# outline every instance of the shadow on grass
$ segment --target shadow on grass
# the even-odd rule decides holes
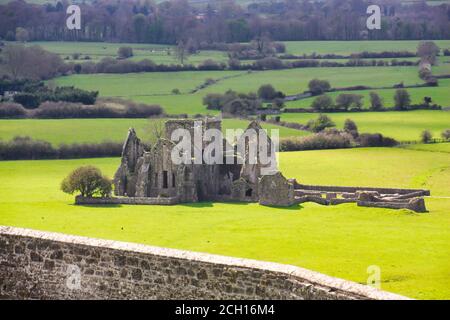
[[[288,207],[283,206],[279,206],[265,205],[265,207],[277,209],[286,210],[297,210],[305,208],[301,205],[299,204],[295,204]]]
[[[87,204],[83,205],[75,204],[69,204],[72,206],[82,207],[89,208],[121,208],[122,206],[122,204]]]
[[[208,202],[202,202],[184,203],[178,204],[176,205],[183,206],[193,208],[210,208],[214,207],[215,204],[228,204],[238,206],[247,206],[250,204],[257,204],[257,202],[234,202],[214,201],[215,202],[210,201]],[[265,207],[284,210],[297,210],[305,208],[299,204],[295,204],[293,205],[288,207],[278,206],[262,206],[261,204],[261,207]]]

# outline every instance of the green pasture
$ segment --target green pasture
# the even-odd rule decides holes
[[[336,124],[338,128],[342,128],[346,119],[352,119],[357,125],[360,133],[381,133],[386,136],[402,141],[420,140],[420,133],[425,130],[430,130],[435,138],[439,138],[443,130],[450,128],[450,111],[431,111],[419,110],[417,111],[395,112],[370,112],[326,113]],[[319,114],[311,113],[284,113],[281,119],[285,121],[305,124],[311,119],[316,118]]]
[[[248,72],[244,71],[199,71],[177,72],[160,72],[129,74],[100,74],[78,75],[60,77],[54,80],[59,85],[73,85],[84,89],[99,90],[101,95],[108,96],[137,96],[161,94],[170,94],[172,89],[177,88],[184,93],[203,83],[205,79],[210,78],[218,80],[223,79],[201,91],[201,93],[216,92],[224,92],[229,89],[245,92],[256,91],[261,85],[269,83],[286,94],[295,94],[307,90],[309,81],[315,78],[328,80],[333,87],[343,87],[359,85],[375,86],[390,86],[402,82],[406,85],[423,83],[418,77],[417,67],[343,67],[341,68],[307,68]],[[226,78],[232,75],[239,75],[241,76]]]
[[[68,62],[72,62],[81,63],[89,61],[93,62],[97,62],[104,58],[117,58],[119,48],[125,46],[133,48],[133,56],[128,60],[139,61],[145,59],[149,59],[158,64],[180,64],[175,55],[174,46],[172,45],[149,44],[127,43],[84,42],[66,42],[56,41],[52,42],[40,41],[35,42],[30,42],[26,45],[38,45],[51,52],[56,53],[64,59],[69,56]],[[197,65],[208,59],[211,59],[217,62],[226,62],[228,59],[226,52],[204,50],[189,56],[185,63],[193,64]],[[79,59],[74,60],[72,55],[76,53],[80,54]],[[85,56],[89,56],[89,60],[84,59]]]
[[[138,135],[142,140],[148,142],[153,140],[152,128],[156,122],[165,120],[159,119],[63,119],[54,120],[22,119],[20,120],[0,120],[0,139],[9,140],[16,136],[29,136],[35,139],[47,141],[56,146],[61,144],[82,143],[99,143],[104,141],[123,142],[125,139],[129,128],[134,127]],[[308,132],[278,126],[269,124],[263,124],[263,127],[268,130],[269,134],[271,129],[279,129],[279,133],[280,137],[298,136],[308,135]],[[244,129],[248,126],[249,121],[230,119],[224,119],[222,123],[223,129]]]
[[[359,85],[376,86],[390,86],[402,82],[405,84],[412,84],[423,83],[418,77],[417,67],[343,67],[341,68],[305,68],[281,70],[274,70],[259,72],[252,72],[236,78],[227,79],[205,89],[204,92],[223,92],[229,89],[237,90],[242,92],[255,91],[262,85],[269,83],[273,85],[277,90],[280,90],[287,94],[295,94],[307,90],[309,81],[315,78],[328,80],[332,87],[343,87]]]
[[[346,67],[342,68],[309,68],[250,72],[242,71],[204,71],[140,73],[123,75],[119,74],[102,74],[76,75],[61,77],[53,80],[57,85],[74,86],[89,90],[98,90],[101,96],[110,96],[121,97],[151,104],[159,104],[170,114],[186,113],[191,114],[208,112],[202,104],[202,98],[208,93],[223,93],[230,89],[240,92],[256,92],[261,85],[271,83],[276,89],[288,94],[296,94],[307,90],[309,81],[314,78],[325,79],[329,81],[333,87],[345,87],[359,85],[364,85],[376,87],[392,86],[401,82],[407,85],[422,83],[418,76],[417,67],[361,67],[357,68]],[[187,94],[209,78],[219,80],[214,84],[209,86],[193,94]],[[176,88],[181,91],[182,95],[175,95],[171,93]]]
[[[284,209],[248,204],[201,203],[170,206],[73,206],[73,197],[59,191],[59,183],[71,170],[81,165],[96,165],[111,177],[119,164],[120,158],[98,159],[0,162],[0,224],[101,238],[125,241],[296,265],[365,284],[368,277],[367,268],[373,264],[381,268],[381,289],[420,299],[449,299],[450,285],[448,274],[450,267],[450,157],[449,153],[408,150],[397,148],[374,148],[280,153],[280,166],[286,177],[294,177],[303,183],[430,188],[433,196],[425,200],[430,213],[419,214],[408,211],[357,207],[353,204],[326,207],[311,203]]]
[[[410,88],[406,89],[410,95],[412,105],[413,104],[419,104],[424,102],[424,97],[431,97],[433,103],[446,107],[450,107],[450,79],[439,79],[439,87],[432,87]],[[370,106],[370,92],[377,92],[383,100],[385,107],[391,108],[395,106],[394,97],[396,89],[375,89],[373,90],[349,91],[343,91],[327,93],[327,94],[334,99],[340,94],[345,93],[357,94],[363,96],[363,107],[368,109]],[[310,108],[312,103],[316,97],[310,97],[312,98],[303,99],[286,103],[286,108]]]
[[[448,143],[442,143],[422,144],[417,144],[405,145],[401,147],[403,148],[413,150],[424,151],[435,152],[450,153],[450,142],[446,142]]]
[[[395,51],[395,52],[402,51],[416,52],[420,40],[397,40],[393,41],[385,40],[376,41],[372,40],[370,41],[295,41],[285,42],[287,52],[296,55],[317,53],[318,54],[328,54],[332,53],[342,55],[348,55],[352,53],[356,53],[366,51],[372,52]],[[441,49],[450,48],[450,40],[433,40]]]

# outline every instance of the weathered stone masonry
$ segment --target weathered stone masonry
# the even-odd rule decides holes
[[[286,207],[305,202],[314,202],[324,205],[338,205],[344,203],[355,203],[359,206],[412,210],[416,212],[427,212],[423,196],[430,196],[429,190],[360,187],[318,186],[300,184],[294,179],[286,179],[276,168],[276,158],[272,157],[272,166],[263,163],[259,147],[252,156],[251,147],[256,148],[262,143],[267,144],[266,148],[273,157],[276,151],[272,142],[258,122],[252,121],[240,137],[236,146],[223,139],[223,163],[210,164],[204,163],[205,142],[200,146],[191,143],[191,155],[195,155],[195,150],[200,151],[201,160],[199,164],[176,164],[172,162],[171,155],[176,145],[170,139],[171,133],[180,128],[186,129],[192,138],[194,132],[203,133],[209,129],[221,130],[221,120],[206,118],[202,120],[170,120],[165,122],[165,138],[160,138],[147,152],[133,129],[130,129],[122,151],[121,163],[114,177],[114,192],[117,197],[97,198],[77,196],[74,202],[79,205],[120,204],[171,205],[188,202],[209,201],[258,202],[262,205]],[[271,168],[272,174],[263,175],[261,170]],[[237,145],[246,146],[242,151]],[[256,160],[254,164],[251,160]]]
[[[206,299],[405,299],[405,297],[385,292],[355,283],[331,277],[293,266],[170,249],[127,243],[89,238],[0,226],[0,298],[5,299]],[[70,289],[66,282],[71,275],[67,272],[75,266],[80,270],[81,285],[79,289]]]

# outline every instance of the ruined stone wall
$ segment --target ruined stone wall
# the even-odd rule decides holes
[[[412,189],[390,188],[366,187],[357,187],[335,186],[306,185],[294,182],[295,189],[310,190],[320,191],[327,192],[349,192],[354,193],[358,191],[375,191],[381,193],[392,193],[392,194],[396,193],[401,194],[416,193],[416,196],[430,196],[430,191],[421,189]]]
[[[214,299],[222,298],[227,299],[403,299],[404,297],[377,290],[373,288],[335,278],[292,266],[206,254],[127,243],[89,238],[0,226],[0,298],[35,299]]]

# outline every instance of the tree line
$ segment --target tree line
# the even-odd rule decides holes
[[[381,30],[366,30],[367,6],[374,3],[364,0],[341,0],[319,1],[293,0],[277,1],[264,4],[253,4],[247,7],[240,6],[233,1],[220,1],[201,6],[193,6],[186,0],[163,1],[157,4],[150,0],[97,0],[80,3],[82,18],[82,30],[68,30],[65,23],[67,16],[65,11],[69,3],[65,1],[44,5],[30,4],[23,1],[13,1],[0,7],[0,37],[7,40],[84,41],[105,41],[174,44],[189,41],[204,45],[214,43],[246,42],[264,35],[278,41],[309,40],[414,39],[450,39],[450,5],[429,6],[425,1],[403,6],[399,0],[383,1]]]

